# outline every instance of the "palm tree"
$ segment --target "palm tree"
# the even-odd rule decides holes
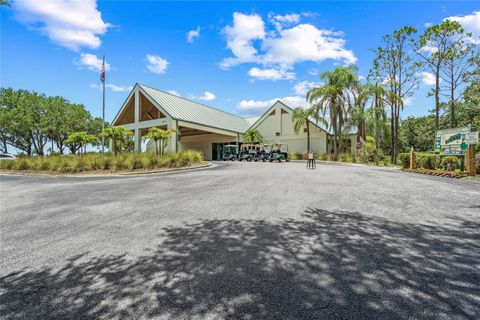
[[[369,93],[368,91],[369,85],[368,83],[364,85],[359,85],[355,87],[352,91],[353,100],[353,105],[349,112],[350,119],[348,127],[352,128],[356,128],[358,133],[357,136],[357,143],[361,143],[360,142],[362,138],[364,142],[366,138],[366,127],[367,113],[365,109],[367,102],[369,98]]]
[[[348,120],[348,113],[352,105],[350,97],[353,89],[358,86],[358,77],[356,73],[357,68],[354,66],[349,66],[345,67],[338,67],[331,71],[322,73],[319,79],[326,84],[319,87],[314,88],[307,92],[307,101],[312,104],[315,111],[315,118],[322,121],[332,128],[334,139],[334,159],[336,160],[339,152],[342,148],[342,130],[344,125]]]
[[[377,83],[373,84],[368,84],[366,90],[368,94],[371,98],[371,105],[367,113],[367,121],[370,131],[374,131],[376,148],[378,149],[380,144],[382,131],[384,134],[388,128],[387,120],[387,115],[385,109],[387,102],[392,100],[392,97],[388,96],[394,93],[392,93],[382,86]]]
[[[165,147],[167,146],[169,140],[172,133],[176,132],[176,130],[172,129],[164,130],[159,128],[153,127],[154,128],[150,128],[148,133],[142,138],[145,140],[149,140],[154,141],[155,145],[155,149],[156,155],[159,155],[159,141],[161,141],[160,150],[160,154],[163,155]]]
[[[306,126],[307,138],[307,152],[310,153],[310,129],[309,125],[310,121],[309,119],[314,116],[315,112],[313,108],[309,108],[305,109],[300,107],[298,107],[293,110],[292,120],[294,128],[295,133],[298,135],[301,129],[305,126]]]
[[[155,145],[155,154],[158,155],[159,153],[159,151],[158,142],[162,139],[163,135],[162,130],[158,128],[154,127],[152,128],[150,128],[148,132],[143,138],[145,140],[149,140],[154,141]]]
[[[247,143],[253,143],[257,142],[261,143],[263,141],[263,137],[260,133],[258,129],[255,129],[251,128],[246,131],[243,136],[243,141]]]

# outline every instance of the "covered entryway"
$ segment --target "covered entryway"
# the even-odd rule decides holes
[[[176,133],[172,134],[167,146],[166,151],[175,152],[187,150],[196,150],[202,152],[205,159],[210,160],[214,157],[213,144],[219,144],[236,143],[240,141],[240,134],[246,130],[248,126],[244,119],[210,107],[161,91],[143,85],[137,84],[127,98],[113,122],[114,127],[120,125],[134,132],[135,151],[142,152],[142,138],[152,126],[164,129],[175,129]],[[152,152],[155,148],[154,143],[147,143],[145,149]],[[215,158],[218,158],[218,150],[215,150]]]

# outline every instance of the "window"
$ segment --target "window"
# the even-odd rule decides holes
[[[276,136],[280,136],[280,132],[276,132]]]

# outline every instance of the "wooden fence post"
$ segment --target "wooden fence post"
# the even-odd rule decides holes
[[[415,170],[416,168],[416,156],[413,148],[412,146],[410,153],[410,170]]]
[[[465,167],[467,174],[469,174],[474,175],[476,171],[475,164],[475,145],[471,145],[467,148],[465,156],[465,163],[466,169]]]

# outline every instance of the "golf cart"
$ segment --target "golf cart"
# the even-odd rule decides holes
[[[272,147],[268,160],[271,162],[276,161],[280,162],[284,160],[289,163],[288,150],[288,145],[286,144],[273,144]]]
[[[225,145],[223,148],[223,153],[222,157],[223,161],[228,161],[226,160],[232,161],[236,160],[238,156],[237,152],[238,150],[238,149],[237,145]]]
[[[264,162],[268,160],[270,156],[271,149],[271,145],[269,144],[263,144],[255,154],[253,159],[255,162],[258,161],[262,161]]]
[[[243,161],[244,160],[248,161],[252,161],[257,151],[257,145],[251,144],[242,144],[240,150],[239,161]]]

